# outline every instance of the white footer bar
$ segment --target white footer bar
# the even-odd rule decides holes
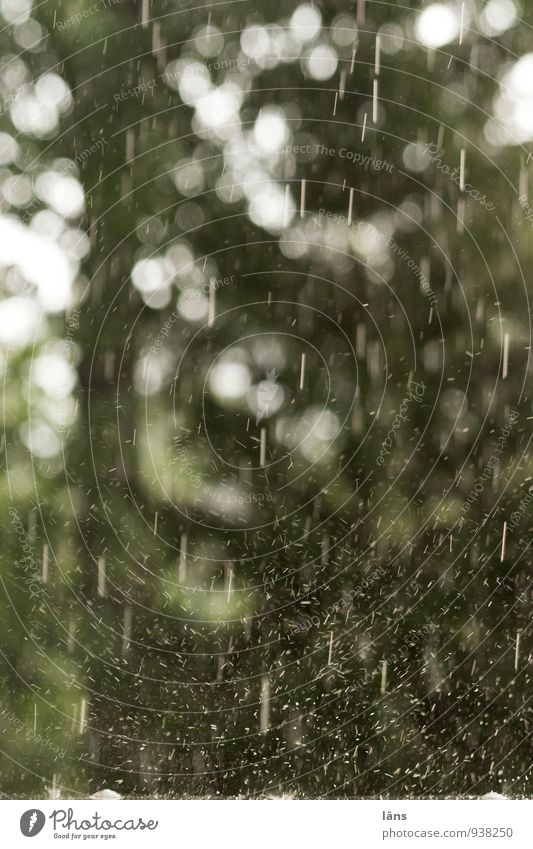
[[[339,801],[255,800],[75,801],[50,801],[6,800],[0,802],[0,815],[2,826],[2,846],[9,848],[23,846],[36,848],[76,844],[98,846],[203,849],[349,849],[373,849],[377,847],[408,847],[412,849],[435,849],[450,847],[497,847],[505,849],[533,849],[533,801],[480,800],[468,801]]]

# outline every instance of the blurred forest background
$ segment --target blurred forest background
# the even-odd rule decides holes
[[[492,790],[530,796],[533,730],[531,510],[530,285],[533,215],[528,198],[533,132],[533,36],[530,0],[471,0],[441,3],[241,0],[194,6],[175,0],[0,1],[0,362],[2,370],[0,790],[4,797],[84,797],[104,787],[137,797],[297,795],[311,798],[469,796]]]

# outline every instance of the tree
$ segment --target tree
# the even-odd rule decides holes
[[[523,139],[502,138],[494,98],[506,96],[493,72],[527,49],[525,22],[494,33],[485,12],[485,37],[449,9],[436,30],[426,11],[361,3],[293,6],[263,2],[252,7],[226,3],[205,12],[142,7],[141,18],[123,3],[35,10],[35,17],[5,30],[5,79],[33,74],[36,110],[56,98],[57,124],[24,123],[26,88],[6,96],[5,129],[21,148],[8,176],[31,181],[29,200],[4,189],[5,206],[80,261],[67,311],[51,309],[43,337],[18,349],[4,399],[6,466],[4,511],[13,510],[6,553],[4,679],[10,713],[24,722],[19,731],[6,717],[5,793],[39,795],[54,774],[64,796],[110,786],[129,795],[250,795],[290,791],[308,797],[457,795],[498,787],[525,793],[529,776],[529,441],[527,384],[530,332],[524,266],[530,251],[523,195],[529,166]],[[62,338],[61,357],[76,369],[77,387],[62,383],[63,418],[50,408],[49,368]],[[18,291],[25,267],[18,258],[4,274],[6,299]],[[40,207],[60,211],[70,196],[62,237],[54,233],[55,219],[38,219]],[[73,177],[84,186],[84,209],[76,210]],[[27,42],[37,23],[45,37],[31,48]],[[30,52],[15,59],[12,39]]]

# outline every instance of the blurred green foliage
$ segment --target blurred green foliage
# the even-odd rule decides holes
[[[40,339],[1,353],[6,379],[3,386],[2,559],[1,785],[4,796],[86,795],[106,785],[128,796],[227,796],[290,792],[306,797],[476,795],[489,789],[527,794],[530,779],[531,685],[529,511],[501,537],[531,485],[529,319],[530,227],[517,200],[530,170],[527,145],[491,145],[485,132],[504,69],[529,50],[529,25],[522,21],[491,38],[476,31],[483,4],[467,4],[469,25],[459,42],[429,51],[413,35],[422,6],[339,2],[320,3],[321,29],[308,43],[287,37],[293,5],[255,0],[189,10],[173,3],[153,3],[144,23],[136,3],[36,5],[24,23],[8,22],[0,34],[2,97],[52,72],[67,81],[73,101],[48,133],[23,132],[7,105],[0,117],[0,131],[16,138],[20,153],[0,180],[19,174],[31,179],[32,199],[17,206],[3,192],[0,212],[25,222],[51,205],[35,191],[39,174],[72,160],[85,194],[84,213],[69,223],[88,234],[90,245],[75,275],[71,307],[45,316]],[[69,396],[75,409],[60,436],[61,449],[43,456],[24,445],[24,424],[51,415],[32,379],[34,363],[62,339],[77,382]],[[237,348],[255,387],[277,368],[284,406],[260,422],[240,397],[217,397],[212,377],[217,361]],[[282,143],[311,148],[311,154],[251,157],[249,143],[260,116],[281,108],[289,134]],[[496,205],[493,213],[469,197],[421,151],[437,143],[453,169],[465,148],[468,181]],[[191,318],[184,300],[190,291],[234,275],[216,290],[214,322]],[[195,101],[205,79],[196,65],[196,94],[187,101],[182,80],[186,63],[202,63],[219,98],[203,114]],[[316,45],[334,45],[336,72],[317,80],[305,59]],[[384,464],[375,462],[414,379],[425,389],[392,436]],[[287,227],[269,225],[267,184],[289,196]],[[366,168],[338,155],[342,147],[393,165],[389,170]],[[162,302],[150,301],[130,279],[144,259],[148,283]],[[495,450],[499,461],[467,510],[464,505]],[[5,264],[0,281],[6,300],[22,290]],[[376,226],[384,239],[352,225],[326,218],[327,212]],[[433,307],[412,268],[416,265],[432,287]],[[242,33],[247,30],[257,61],[242,52]],[[500,450],[498,441],[513,410],[519,412]],[[156,285],[172,256],[173,282]],[[308,437],[320,409],[324,436]],[[509,344],[508,374],[502,380],[503,346]],[[379,84],[377,122],[372,120],[375,79]],[[262,427],[269,464],[259,464]],[[376,32],[383,48],[376,76]],[[243,171],[258,189],[242,190]],[[301,389],[301,353],[306,352],[306,376]],[[43,37],[31,42],[30,20]]]

